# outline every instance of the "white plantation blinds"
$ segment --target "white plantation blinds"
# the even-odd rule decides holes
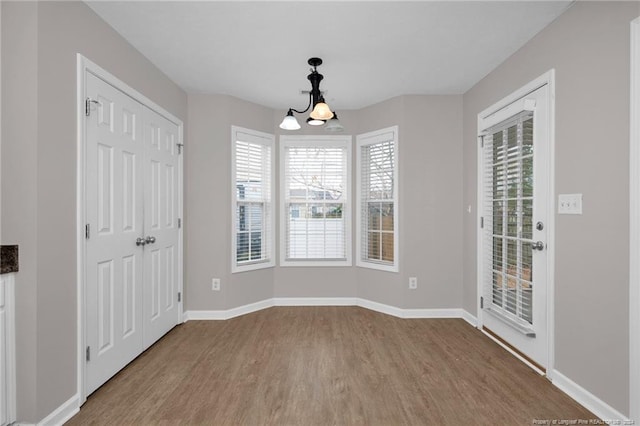
[[[483,138],[483,190],[484,194],[483,221],[485,262],[484,291],[484,307],[499,312],[515,322],[526,326],[532,324],[532,304],[533,282],[532,270],[533,206],[533,116],[531,112],[526,111],[510,119],[491,128]]]
[[[273,141],[269,135],[256,134],[246,131],[234,128],[234,165],[233,169],[234,215],[234,248],[235,266],[240,269],[244,265],[254,265],[258,263],[272,262],[273,248],[272,161],[272,149]]]
[[[335,140],[321,140],[317,141],[307,140],[297,141],[285,139],[282,148],[283,211],[283,262],[310,261],[347,261],[349,257],[349,242],[348,189],[349,157],[348,142],[339,142]]]
[[[359,203],[358,207],[359,223],[358,259],[360,263],[364,262],[380,266],[393,268],[397,266],[396,252],[397,246],[397,190],[396,186],[397,176],[397,144],[395,127],[379,133],[366,135],[359,137],[358,148],[359,182]]]

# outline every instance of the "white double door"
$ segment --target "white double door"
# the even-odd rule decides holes
[[[179,265],[181,260],[179,218],[180,193],[179,130],[177,125],[91,73],[87,71],[85,81],[90,115],[86,117],[85,198],[85,213],[88,227],[86,236],[84,317],[86,351],[85,396],[90,394],[178,323],[181,315]]]

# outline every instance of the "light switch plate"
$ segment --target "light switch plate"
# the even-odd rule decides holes
[[[565,214],[582,215],[582,193],[578,194],[558,194],[558,214]]]

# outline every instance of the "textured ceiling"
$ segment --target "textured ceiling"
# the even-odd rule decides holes
[[[330,105],[336,110],[360,108],[401,94],[461,94],[469,89],[569,7],[571,1],[489,1],[335,2],[321,1],[251,2],[237,1],[191,2],[187,1],[86,2],[92,9],[169,77],[189,93],[210,93],[227,94],[273,108],[304,108],[308,98],[299,91],[309,90],[307,58],[319,56],[325,61],[318,71],[325,76],[321,86]]]

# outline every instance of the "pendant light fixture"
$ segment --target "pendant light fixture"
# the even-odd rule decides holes
[[[308,119],[306,120],[307,124],[314,126],[321,126],[328,122],[333,121],[335,114],[326,103],[319,86],[324,76],[317,72],[317,67],[322,64],[322,59],[314,57],[308,60],[308,64],[313,67],[310,74],[307,77],[310,82],[312,87],[309,93],[309,103],[306,109],[301,111],[291,108],[288,111],[285,117],[279,127],[285,130],[296,130],[301,128],[293,113],[303,114],[312,109]],[[336,124],[340,127],[340,130],[331,130],[328,123],[326,131],[340,131],[345,130],[336,118],[337,123],[332,126],[336,129]]]

